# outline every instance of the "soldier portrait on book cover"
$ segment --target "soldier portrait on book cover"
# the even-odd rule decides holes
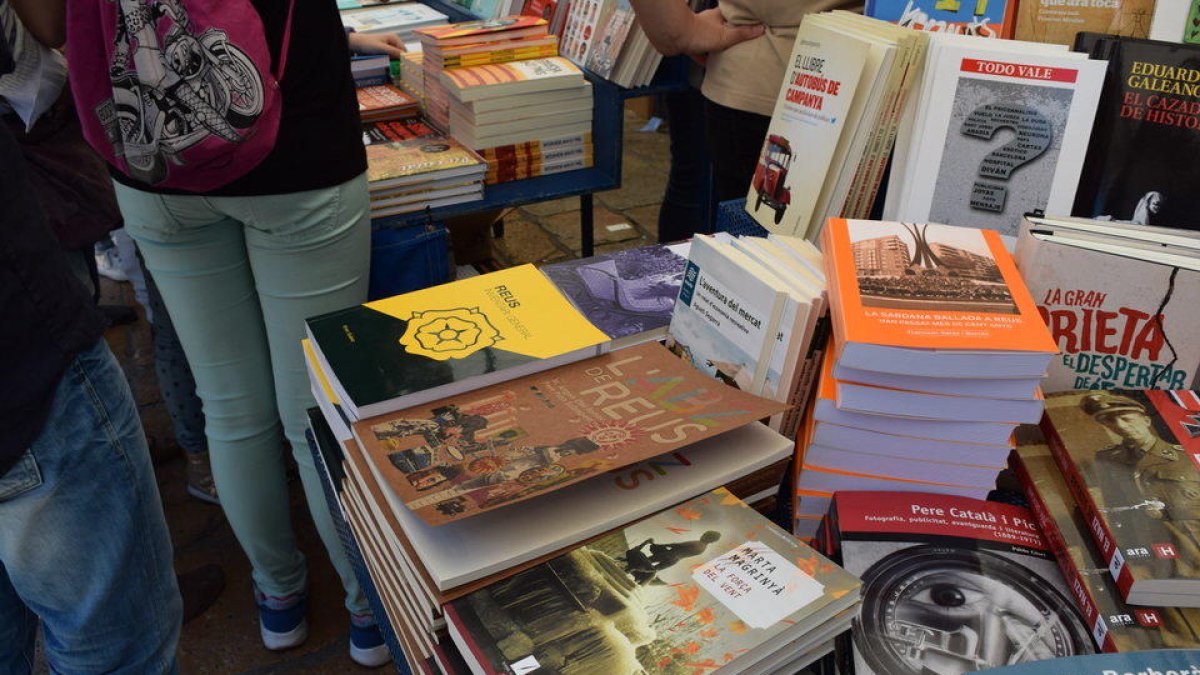
[[[1116,442],[1096,450],[1094,458],[1103,511],[1119,538],[1121,530],[1137,533],[1139,540],[1173,544],[1174,548],[1170,555],[1155,555],[1146,560],[1163,576],[1193,577],[1200,572],[1200,472],[1189,455],[1176,441],[1170,431],[1156,423],[1156,417],[1143,398],[1132,391],[1127,395],[1099,392],[1083,396],[1079,403],[1082,411],[1107,430]]]

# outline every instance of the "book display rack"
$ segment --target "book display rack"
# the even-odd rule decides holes
[[[592,83],[594,92],[593,131],[595,159],[592,167],[559,174],[543,176],[488,186],[481,200],[373,220],[374,227],[401,227],[489,210],[508,208],[547,200],[578,196],[581,204],[581,244],[583,257],[591,256],[594,250],[593,219],[594,193],[619,188],[622,181],[623,115],[625,100],[685,90],[689,86],[687,80],[689,61],[685,56],[665,59],[650,86],[625,89],[585,69],[585,77]],[[448,15],[452,22],[465,21],[476,18],[459,6],[439,0],[423,0],[424,4]]]

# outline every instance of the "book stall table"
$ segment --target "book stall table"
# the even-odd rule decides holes
[[[685,57],[673,57],[664,60],[650,85],[631,89],[621,87],[585,69],[583,73],[593,86],[593,137],[594,165],[588,168],[486,186],[481,200],[374,219],[374,227],[401,227],[489,210],[504,209],[542,201],[575,196],[580,197],[582,257],[590,257],[594,251],[594,193],[619,188],[622,182],[622,163],[624,102],[628,99],[687,90],[689,62]],[[437,0],[421,0],[427,5],[449,16],[452,23],[477,19],[459,6]]]

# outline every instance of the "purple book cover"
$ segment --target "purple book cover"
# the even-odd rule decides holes
[[[598,328],[614,340],[653,331],[664,331],[670,323],[673,307],[681,285],[686,260],[665,246],[655,245],[546,265],[540,269],[576,307]]]

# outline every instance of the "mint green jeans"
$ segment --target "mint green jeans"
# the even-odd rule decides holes
[[[246,197],[217,197],[154,194],[115,184],[116,192],[127,230],[136,242],[161,293],[195,377],[197,396],[202,400],[213,473],[222,506],[236,536],[252,564],[254,582],[269,601],[286,603],[306,591],[306,568],[292,531],[284,459],[284,436],[290,442],[316,526],[347,592],[346,605],[359,624],[370,612],[336,532],[305,437],[305,410],[313,405],[301,345],[305,318],[366,302],[370,248],[367,183],[364,175],[337,187],[288,194]]]

